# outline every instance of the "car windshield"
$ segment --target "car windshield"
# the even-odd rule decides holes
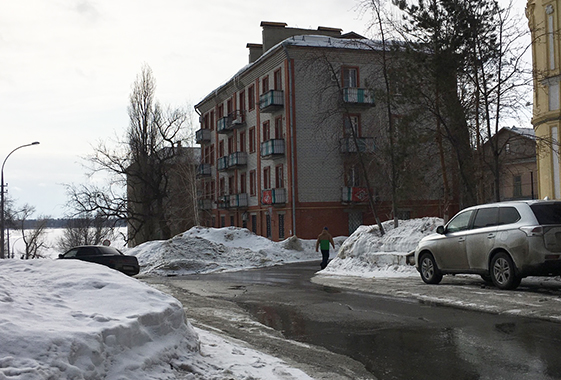
[[[534,204],[530,206],[536,217],[540,225],[561,224],[561,202],[557,203]]]

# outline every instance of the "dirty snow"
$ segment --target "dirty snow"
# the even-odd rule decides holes
[[[436,228],[444,222],[440,218],[427,217],[418,219],[404,220],[399,221],[398,228],[394,228],[393,220],[382,223],[385,233],[382,237],[378,225],[361,226],[343,243],[336,257],[321,274],[326,275],[337,275],[371,277],[399,277],[418,276],[418,273],[412,265],[407,265],[407,256],[413,253],[417,244],[422,237],[435,233]]]

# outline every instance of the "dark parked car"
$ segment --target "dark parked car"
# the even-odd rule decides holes
[[[60,259],[76,259],[101,264],[117,270],[131,276],[135,275],[139,273],[139,266],[137,258],[134,256],[125,255],[115,248],[106,246],[89,245],[91,246],[83,246],[75,247],[63,254],[58,255]]]
[[[483,279],[502,289],[515,289],[520,283],[522,278],[529,276],[548,276],[561,274],[561,201],[539,201],[535,200],[502,202],[471,207],[461,211],[444,226],[438,227],[435,234],[423,238],[419,243],[415,252],[416,267],[425,283],[437,284],[441,281],[443,274],[469,273],[481,275]]]

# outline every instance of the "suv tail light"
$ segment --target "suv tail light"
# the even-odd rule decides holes
[[[523,226],[525,227],[520,227],[520,231],[521,229],[528,237],[537,236],[543,236],[544,231],[542,226]]]

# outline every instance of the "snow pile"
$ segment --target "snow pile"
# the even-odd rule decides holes
[[[198,336],[186,319],[182,306],[177,300],[138,281],[101,265],[72,260],[1,260],[0,266],[0,378],[9,379],[164,379],[173,378],[170,362],[175,359],[198,351]]]
[[[147,275],[166,276],[223,271],[230,271],[269,266],[301,261],[321,260],[321,255],[315,251],[315,240],[302,240],[296,237],[292,237],[280,242],[274,242],[266,238],[256,235],[247,229],[234,227],[216,228],[210,228],[197,226],[166,241],[155,241],[144,243],[127,251],[127,254],[135,255],[138,259],[141,267],[141,274]],[[340,238],[335,241],[340,245],[345,238]]]
[[[381,236],[378,226],[360,226],[342,245],[336,258],[330,262],[327,268],[320,273],[324,274],[345,275],[370,277],[377,276],[391,277],[404,276],[417,276],[418,274],[412,265],[407,265],[407,255],[413,251],[421,238],[435,232],[436,227],[443,224],[443,220],[439,218],[430,217],[417,219],[400,220],[398,228],[394,228],[393,220],[382,223],[385,232],[384,236]]]

